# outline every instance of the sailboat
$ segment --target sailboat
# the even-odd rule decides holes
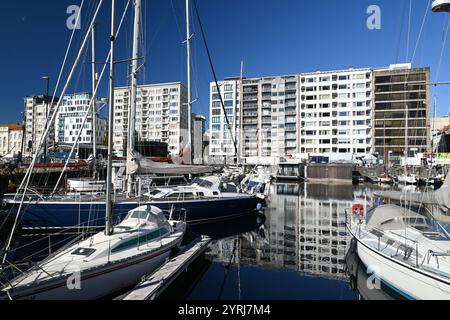
[[[353,210],[354,215],[348,219],[347,227],[351,235],[355,240],[350,250],[357,253],[365,267],[375,271],[375,277],[384,285],[407,299],[450,300],[450,235],[435,219],[421,215],[409,209],[394,205],[382,205],[367,212],[367,216],[357,216],[358,210]]]
[[[162,199],[155,199],[143,194],[142,189],[134,187],[132,168],[139,167],[145,169],[142,165],[146,163],[145,159],[140,159],[133,147],[135,134],[134,125],[130,122],[128,127],[127,174],[127,181],[128,189],[126,193],[116,194],[114,198],[113,215],[113,220],[118,222],[125,218],[129,211],[141,205],[151,205],[163,210],[168,218],[168,212],[173,211],[175,217],[185,216],[187,223],[204,223],[228,219],[255,213],[266,206],[265,200],[255,195],[232,192],[225,192],[218,187],[206,194],[202,192],[181,193],[181,196]],[[26,229],[59,229],[93,227],[103,227],[105,223],[105,199],[103,195],[92,194],[84,196],[61,196],[53,195],[49,197],[26,194],[22,200],[5,198],[5,207],[20,218],[21,226]],[[130,119],[133,120],[136,109],[137,96],[137,76],[140,68],[138,64],[139,56],[139,45],[140,7],[136,7],[135,17],[138,16],[134,32],[131,81],[132,90],[130,108]],[[155,164],[147,162],[150,171],[165,168],[166,164]],[[189,1],[187,0],[187,24],[189,27]],[[191,34],[187,40],[189,53]],[[189,114],[191,102],[189,97]]]
[[[110,96],[108,158],[107,191],[106,206],[106,230],[78,243],[73,244],[62,249],[20,276],[14,279],[1,289],[4,299],[31,299],[35,300],[68,299],[96,299],[104,297],[139,282],[142,277],[150,273],[163,264],[173,251],[181,245],[186,228],[186,223],[178,221],[168,221],[161,210],[152,206],[143,206],[130,211],[124,221],[114,228],[112,224],[112,164],[114,109],[114,45],[116,32],[115,27],[115,0],[112,0],[112,14],[110,68]],[[139,12],[141,0],[135,0],[136,12]]]

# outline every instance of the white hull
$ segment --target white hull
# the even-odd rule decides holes
[[[158,253],[154,252],[139,258],[126,261],[119,264],[113,265],[97,270],[81,274],[81,289],[69,290],[67,286],[67,279],[54,284],[55,288],[45,290],[49,287],[49,283],[41,287],[33,287],[29,292],[25,291],[17,294],[16,299],[13,292],[13,299],[36,300],[92,300],[99,299],[117,292],[125,288],[135,285],[140,281],[142,277],[152,273],[162,265],[170,255],[172,246],[166,248]],[[45,291],[39,292],[40,288]]]
[[[366,267],[378,271],[381,279],[384,283],[403,296],[408,299],[427,300],[446,300],[450,299],[450,283],[446,281],[439,281],[438,278],[422,271],[420,272],[409,266],[398,261],[392,259],[387,256],[372,249],[357,239],[358,243],[357,252],[359,257]]]

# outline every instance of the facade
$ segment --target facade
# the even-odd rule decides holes
[[[203,162],[204,141],[204,137],[206,130],[206,118],[200,115],[193,114],[193,127],[192,125],[193,131],[193,150],[192,148],[193,154],[194,164],[202,164]]]
[[[55,137],[56,142],[61,143],[73,144],[76,140],[81,130],[81,134],[78,143],[91,144],[93,141],[93,119],[91,111],[83,128],[82,127],[86,115],[90,108],[90,103],[93,95],[86,93],[78,93],[64,96],[61,106],[56,118]],[[99,146],[103,143],[107,132],[107,121],[96,116],[96,142]]]
[[[0,156],[12,155],[16,155],[22,152],[23,140],[24,126],[20,124],[0,124]]]
[[[375,70],[374,75],[375,123],[375,150],[386,163],[397,160],[405,155],[405,150],[408,150],[408,157],[413,157],[419,153],[431,152],[430,113],[430,95],[428,83],[430,82],[430,68],[420,68],[412,69],[410,65],[405,65],[394,65],[387,69]]]
[[[301,139],[301,153],[305,154],[320,153],[336,153],[363,156],[372,153],[372,73],[370,69],[349,69],[344,71],[322,72],[301,75],[301,113],[300,117],[301,129],[300,135]]]
[[[225,112],[220,101],[219,91],[214,82],[210,85],[210,99],[211,103],[210,108],[210,156],[216,158],[220,158],[224,159],[228,157],[234,157],[236,153],[233,140],[239,140],[240,130],[240,79],[229,78],[219,83],[220,92],[224,100]],[[227,115],[228,123],[227,123],[225,115]]]
[[[164,84],[143,85],[138,87],[137,97],[136,120],[136,130],[138,134],[139,141],[146,142],[151,141],[168,143],[169,147],[169,152],[173,155],[178,155],[186,146],[188,142],[188,112],[187,89],[180,83],[168,83]],[[116,155],[121,156],[126,156],[128,129],[128,115],[130,103],[131,87],[115,88],[114,125],[114,147]]]
[[[29,154],[34,154],[38,147],[43,134],[45,132],[47,120],[47,116],[52,114],[60,98],[55,97],[53,105],[50,104],[54,97],[48,96],[31,96],[24,99],[25,109],[25,142],[24,153]],[[54,124],[51,124],[47,142],[50,146],[55,142],[55,135]]]
[[[233,157],[235,153],[230,136],[230,132],[237,137],[240,158],[246,163],[261,162],[277,163],[281,157],[300,157],[305,158],[317,154],[328,154],[347,159],[369,155],[377,152],[382,156],[388,148],[394,155],[404,148],[404,142],[400,143],[399,139],[404,138],[398,128],[406,123],[396,119],[398,110],[388,109],[391,105],[397,107],[404,101],[411,103],[409,121],[412,149],[418,153],[430,150],[427,146],[429,139],[429,91],[423,83],[429,79],[429,68],[421,69],[411,69],[409,65],[394,65],[386,69],[351,69],[259,78],[247,78],[242,80],[230,78],[219,83],[224,101],[226,111],[232,124],[232,130],[228,129],[215,83],[211,83],[211,140],[210,157],[220,158]],[[399,93],[390,89],[397,90],[395,79],[389,77],[394,74],[399,76],[409,74],[408,83],[403,85],[407,90]],[[406,100],[400,100],[400,94],[405,94]],[[379,130],[386,127],[386,135]],[[416,82],[421,80],[420,87]]]
[[[432,119],[431,122],[431,129],[433,130],[432,134],[435,135],[443,131],[449,126],[450,126],[450,115],[446,117],[437,117]]]

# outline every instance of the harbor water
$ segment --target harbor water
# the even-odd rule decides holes
[[[268,206],[263,214],[256,214],[237,219],[192,227],[192,235],[209,235],[213,240],[206,252],[191,265],[187,269],[159,298],[165,300],[317,300],[347,300],[370,299],[372,295],[360,294],[355,277],[348,272],[346,262],[346,255],[350,240],[346,227],[346,211],[356,202],[363,203],[370,200],[372,192],[381,187],[370,184],[350,185],[335,185],[278,183],[271,185],[268,200]],[[13,240],[13,250],[12,260],[24,269],[34,261],[38,261],[78,235],[20,235]],[[352,270],[359,267],[357,259],[352,262]]]

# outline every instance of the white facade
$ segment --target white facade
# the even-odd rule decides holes
[[[239,140],[240,130],[240,80],[234,79],[219,82],[220,92],[223,98],[226,112],[231,129],[229,128],[225,118],[225,114],[220,101],[219,92],[215,84],[216,83],[211,83],[210,88],[210,134],[210,156],[220,158],[231,157],[235,157],[235,149],[233,141],[233,138]]]
[[[48,114],[50,117],[55,107],[58,102],[59,98],[55,98],[53,106],[51,105],[52,97],[38,96],[31,96],[24,99],[25,111],[25,146],[24,150],[26,154],[34,154],[38,147],[40,141],[45,130]],[[54,140],[54,124],[51,124],[47,143],[52,144]]]
[[[0,156],[12,155],[16,155],[20,152],[22,152],[23,128],[23,126],[19,124],[7,124],[3,125],[0,125]]]
[[[372,118],[373,114],[372,69],[349,69],[340,71],[320,72],[259,78],[246,78],[240,83],[239,79],[226,80],[219,83],[227,112],[233,124],[232,132],[237,139],[241,158],[248,163],[273,163],[284,157],[308,156],[312,154],[335,153],[340,154],[364,155],[372,153],[373,139]],[[226,125],[215,84],[211,82],[211,114],[210,119],[211,143],[210,154],[212,158],[234,157],[234,148],[229,137],[230,131]],[[242,99],[242,109],[238,104]],[[242,94],[238,91],[242,86]]]
[[[143,85],[138,87],[137,95],[136,118],[136,129],[140,141],[145,142],[151,141],[168,143],[169,151],[172,155],[178,155],[186,146],[188,142],[188,114],[187,89],[180,83],[168,83],[164,84]],[[126,156],[127,141],[128,133],[128,117],[131,91],[129,87],[115,89],[114,124],[114,145],[115,153],[119,156]]]
[[[55,132],[56,142],[63,143],[72,144],[77,141],[77,138],[81,130],[81,134],[78,142],[81,143],[91,144],[93,141],[93,122],[92,111],[89,112],[92,95],[87,93],[81,93],[79,94],[67,95],[63,97],[63,101],[57,115],[56,120]],[[107,132],[107,121],[96,116],[96,142],[98,145],[102,144]],[[83,128],[82,127],[85,118],[88,111],[89,113],[86,122]]]
[[[301,74],[301,122],[300,126],[301,146],[300,153],[306,154],[317,153],[339,153],[359,155],[364,155],[372,153],[372,110],[373,106],[372,97],[372,73],[370,69],[350,70],[333,72],[305,74]]]

